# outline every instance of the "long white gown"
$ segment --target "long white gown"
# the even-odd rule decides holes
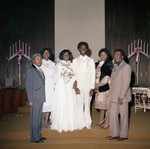
[[[53,109],[53,100],[52,96],[53,98],[54,88],[54,77],[55,73],[54,75],[55,69],[55,63],[50,60],[46,61],[45,59],[42,59],[42,66],[40,67],[42,70],[45,76],[45,86],[46,102],[44,102],[43,107],[42,113],[43,112],[51,112]]]
[[[54,111],[52,111],[51,117],[51,121],[52,123],[51,128],[52,130],[56,130],[60,133],[63,131],[67,132],[68,131],[73,131],[77,129],[77,107],[75,90],[73,89],[74,77],[70,77],[66,74],[64,73],[65,71],[69,72],[72,67],[72,63],[70,61],[66,62],[64,61],[62,61],[56,65],[55,82],[56,84],[54,94]],[[64,77],[65,76],[67,77]]]

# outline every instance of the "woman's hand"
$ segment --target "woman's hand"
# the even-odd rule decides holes
[[[98,84],[99,87],[104,85],[100,82]]]
[[[103,85],[100,81],[98,84],[95,84],[95,89],[97,89],[98,90],[100,86],[104,86]]]
[[[98,90],[99,89],[99,85],[97,84],[95,84],[95,89]]]

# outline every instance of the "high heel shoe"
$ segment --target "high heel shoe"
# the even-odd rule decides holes
[[[108,125],[100,127],[102,128],[100,129],[107,129],[109,127],[109,123]]]
[[[106,120],[104,120],[99,123],[95,125],[99,127],[105,122],[105,121]]]

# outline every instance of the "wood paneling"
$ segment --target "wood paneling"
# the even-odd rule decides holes
[[[138,38],[141,39],[150,45],[150,40],[149,42],[150,34],[150,10],[149,5],[150,7],[150,1],[148,0],[139,1],[135,0],[105,0],[105,42],[106,40],[105,45],[111,52],[113,54],[115,49],[121,48],[121,49],[125,50],[127,55],[128,44],[129,44],[135,40],[137,41]],[[140,83],[149,84],[150,84],[150,82],[149,78],[145,76],[145,72],[149,73],[146,75],[150,76],[150,72],[149,67],[150,69],[150,64],[149,60],[144,57],[141,56],[140,69],[140,73],[142,73],[143,74],[140,80]],[[130,65],[135,73],[136,69],[135,57],[132,57],[132,59],[130,59]],[[150,54],[150,49],[149,52]]]
[[[15,0],[11,1],[7,0],[1,0],[0,3],[0,85],[4,85],[5,83],[5,78],[11,77],[14,78],[14,82],[13,86],[18,84],[18,71],[17,58],[15,58],[12,62],[8,62],[5,57],[9,57],[9,46],[15,42],[16,41],[20,40],[30,44],[31,48],[31,55],[35,53],[40,51],[42,48],[47,47],[51,48],[54,53],[54,0],[29,0],[23,1]],[[32,63],[23,58],[22,63],[22,84],[24,84],[25,80],[25,73],[27,69],[31,64]]]

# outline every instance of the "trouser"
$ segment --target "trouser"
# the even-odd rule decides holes
[[[128,138],[128,124],[129,126],[128,121],[128,103],[124,103],[121,105],[120,105],[116,102],[117,103],[113,102],[110,102],[110,135],[114,137],[119,136],[124,138]],[[118,116],[120,113],[120,124],[119,122],[119,118]]]
[[[40,140],[42,136],[41,135],[41,131],[42,117],[42,113],[43,103],[37,103],[39,104],[34,103],[34,106],[30,108],[30,139],[32,142],[37,141],[39,141]]]
[[[91,97],[89,97],[89,90],[80,89],[80,94],[77,95],[77,111],[78,115],[77,113],[78,117],[78,127],[80,130],[84,128],[85,127],[89,128],[91,127],[92,119],[91,121],[90,109]]]

